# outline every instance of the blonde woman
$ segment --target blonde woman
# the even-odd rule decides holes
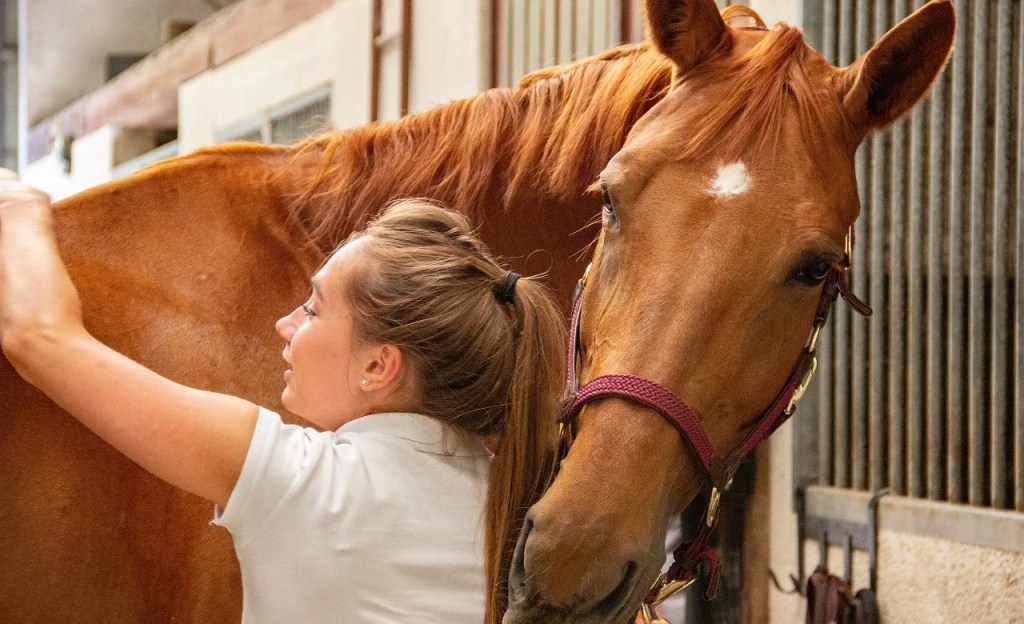
[[[563,320],[540,284],[502,269],[473,235],[464,217],[423,200],[396,203],[338,249],[312,278],[311,297],[276,324],[283,343],[284,407],[314,424],[317,429],[284,424],[278,415],[240,398],[185,387],[164,378],[98,342],[83,328],[79,298],[60,260],[52,232],[49,198],[0,171],[0,345],[9,361],[23,377],[125,455],[163,480],[214,502],[215,522],[232,533],[243,577],[243,621],[252,623],[387,622],[498,623],[504,610],[509,560],[525,512],[547,482],[556,440],[556,411],[561,389]]]

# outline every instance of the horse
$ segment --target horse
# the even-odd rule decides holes
[[[711,1],[665,2],[647,2],[647,26],[652,45],[674,65],[667,93],[632,127],[622,148],[614,154],[594,184],[603,196],[603,224],[574,314],[575,353],[569,361],[572,405],[564,420],[569,448],[554,483],[528,513],[511,568],[506,624],[533,622],[603,623],[628,621],[641,603],[644,621],[653,621],[655,601],[697,578],[704,567],[713,593],[718,559],[705,543],[717,516],[719,498],[743,456],[791,414],[814,369],[814,344],[834,298],[841,292],[859,312],[871,313],[847,287],[851,228],[860,211],[854,162],[855,150],[867,134],[898,119],[926,94],[951,55],[955,26],[954,8],[948,0],[932,0],[894,27],[848,68],[836,68],[811,49],[794,28],[731,28]],[[665,576],[659,576],[667,522],[700,493],[706,493],[705,515]]]
[[[711,0],[648,0],[645,5],[651,41],[529,75],[515,88],[493,90],[394,122],[328,133],[293,147],[234,145],[206,148],[74,196],[55,205],[56,230],[63,257],[82,296],[86,326],[99,339],[171,379],[279,408],[280,345],[272,323],[307,295],[310,276],[330,251],[392,198],[431,196],[471,216],[484,240],[520,272],[547,271],[552,289],[567,295],[583,270],[588,243],[597,238],[589,284],[581,305],[582,379],[615,369],[651,376],[696,406],[716,448],[729,449],[775,392],[802,348],[820,286],[803,274],[837,260],[844,234],[859,210],[851,155],[865,132],[893,121],[923,96],[948,57],[953,21],[949,0],[932,0],[845,71],[831,68],[789,27],[772,31],[727,26],[737,7],[720,14]],[[6,361],[0,361],[0,622],[239,621],[240,579],[227,534],[208,527],[211,506],[157,481],[123,458],[19,379]],[[666,521],[698,493],[700,479],[677,433],[651,410],[610,398],[588,406],[578,418],[575,440],[551,488],[530,511],[511,570],[507,621],[606,622],[628,620],[658,570]],[[633,497],[649,502],[638,514]]]

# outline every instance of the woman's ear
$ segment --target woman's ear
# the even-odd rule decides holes
[[[387,344],[380,345],[367,345],[364,349],[361,359],[360,373],[361,371],[360,389],[364,391],[377,391],[397,387],[406,376],[406,360],[400,348],[395,345]]]

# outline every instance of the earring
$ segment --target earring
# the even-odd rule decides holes
[[[363,386],[367,386],[368,385],[368,381],[367,379],[363,379],[362,378],[361,383]]]

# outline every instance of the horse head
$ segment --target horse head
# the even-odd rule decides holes
[[[798,30],[783,25],[768,31],[752,11],[732,6],[720,15],[712,0],[648,0],[645,7],[650,41],[674,66],[668,93],[634,125],[622,149],[607,163],[596,186],[604,198],[603,224],[580,303],[576,363],[580,382],[628,374],[676,396],[703,432],[703,440],[688,442],[673,424],[647,403],[618,396],[601,396],[585,405],[573,421],[574,438],[553,485],[529,512],[512,565],[506,622],[621,622],[630,620],[657,576],[664,559],[664,537],[669,520],[705,489],[724,486],[731,464],[707,457],[735,458],[797,375],[826,288],[846,265],[845,239],[860,210],[854,163],[855,150],[869,131],[892,123],[924,96],[951,54],[955,15],[950,0],[932,0],[890,31],[850,67],[836,68],[807,46]],[[757,26],[732,26],[731,17],[754,18]]]

